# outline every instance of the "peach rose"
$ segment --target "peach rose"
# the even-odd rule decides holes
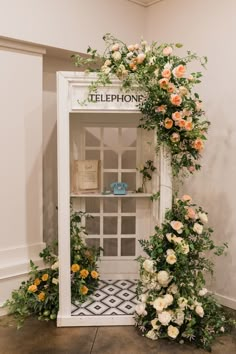
[[[80,292],[82,295],[86,295],[88,293],[89,289],[84,285],[82,287],[81,285]]]
[[[186,123],[185,121],[185,128],[187,131],[191,131],[193,128],[193,123],[191,121],[187,121]]]
[[[186,201],[191,202],[192,200],[191,196],[187,195],[183,195],[181,199],[183,200],[181,201]]]
[[[182,222],[178,221],[172,221],[170,224],[172,228],[180,234],[181,232],[182,234],[182,230],[183,226]]]
[[[170,102],[174,105],[176,106],[180,106],[182,102],[182,99],[180,95],[176,94],[172,94],[170,98]]]
[[[139,64],[143,63],[144,59],[145,61],[146,55],[144,53],[140,53],[139,55],[138,53],[137,60],[138,65]]]
[[[129,66],[132,71],[136,71],[137,69],[137,65],[133,62],[132,61],[129,65]]]
[[[42,275],[42,279],[43,281],[47,281],[49,277],[50,276],[46,273]]]
[[[72,264],[71,269],[72,273],[73,271],[74,273],[79,271],[80,270],[80,266],[77,264]]]
[[[169,79],[171,75],[171,70],[169,69],[164,69],[162,72],[162,77],[167,78]]]
[[[193,219],[197,218],[196,217],[196,214],[194,209],[189,207],[187,211],[187,214],[188,218]]]
[[[166,78],[162,78],[164,79],[161,79],[158,81],[161,88],[164,89],[168,89],[169,80]]]
[[[199,138],[197,138],[193,143],[193,148],[198,151],[200,151],[204,148],[204,144],[202,140]]]
[[[189,172],[192,173],[195,171],[195,167],[193,166],[189,166],[188,169]]]
[[[89,271],[86,269],[82,269],[80,272],[80,274],[81,278],[85,279],[89,274]]]
[[[156,107],[155,111],[158,112],[165,113],[166,111],[166,105],[162,105],[157,107]]]
[[[37,297],[38,297],[39,302],[40,301],[44,301],[45,299],[45,292],[40,292]]]
[[[169,83],[168,86],[168,90],[166,90],[170,93],[171,93],[175,92],[176,88],[174,84],[173,83]]]
[[[111,50],[114,52],[114,51],[118,51],[120,47],[118,43],[116,43],[112,46]]]
[[[186,109],[185,107],[183,110],[183,114],[184,118],[185,116],[189,117],[192,113],[191,111]]]
[[[92,272],[91,270],[91,277],[95,279],[97,279],[99,277],[99,273],[97,271],[93,270]]]
[[[42,281],[38,278],[37,277],[34,281],[34,285],[38,286],[41,282]]]
[[[179,122],[178,120],[176,124],[181,128],[185,128],[186,122],[184,119],[180,119]]]
[[[177,134],[176,132],[172,134],[170,138],[171,141],[175,143],[179,141],[180,140],[180,136],[178,132]]]
[[[172,54],[173,50],[172,47],[168,46],[163,49],[163,54],[164,56],[168,56]]]
[[[137,42],[134,46],[135,50],[138,50],[139,48],[139,44]]]
[[[28,287],[28,291],[31,292],[36,292],[38,290],[37,286],[33,284],[34,285],[31,285]]]
[[[177,111],[173,113],[172,114],[172,119],[175,121],[180,121],[178,120],[182,119],[182,112]]]
[[[182,65],[179,65],[172,70],[174,71],[172,71],[174,76],[177,78],[182,78],[184,76],[186,69],[186,67],[185,66],[181,64]]]
[[[171,129],[173,125],[173,123],[172,119],[168,118],[166,118],[164,122],[164,125],[166,129]]]
[[[134,51],[135,49],[134,45],[132,43],[131,45],[127,45],[129,46],[127,47],[129,51]]]

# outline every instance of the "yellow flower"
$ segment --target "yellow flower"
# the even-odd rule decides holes
[[[97,271],[93,270],[92,272],[91,270],[91,277],[95,279],[97,279],[99,277],[99,273]]]
[[[40,294],[38,296],[38,300],[43,301],[45,300],[45,293],[44,292],[40,292]]]
[[[80,288],[80,291],[82,295],[86,295],[88,293],[89,289],[84,285]]]
[[[31,284],[28,288],[28,291],[31,292],[36,292],[38,289],[36,285],[34,283],[32,286]]]
[[[82,269],[80,272],[80,274],[81,278],[85,279],[89,274],[89,271],[85,269]]]
[[[38,286],[41,282],[42,281],[38,278],[37,277],[34,281],[34,285]]]
[[[74,272],[74,273],[79,271],[80,270],[80,266],[77,264],[73,264],[71,267],[72,272]]]
[[[46,272],[45,274],[42,275],[42,279],[43,281],[47,281],[49,276]]]

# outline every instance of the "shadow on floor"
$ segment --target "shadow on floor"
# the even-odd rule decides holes
[[[152,341],[142,337],[138,331],[132,326],[108,327],[81,327],[57,328],[54,322],[43,322],[39,321],[35,318],[28,319],[20,330],[16,329],[14,324],[9,316],[0,317],[0,354],[207,354],[202,350],[186,344],[181,345],[166,340]],[[230,335],[225,335],[218,339],[211,350],[213,354],[236,354],[236,330]]]

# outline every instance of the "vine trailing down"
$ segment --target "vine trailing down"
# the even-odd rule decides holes
[[[139,302],[135,312],[136,325],[146,337],[155,340],[159,338],[167,338],[182,343],[186,340],[211,351],[211,344],[215,338],[235,325],[235,321],[228,318],[221,307],[205,287],[204,272],[213,272],[213,264],[203,253],[207,251],[213,251],[215,255],[221,256],[228,245],[216,246],[211,238],[212,229],[205,226],[208,221],[207,213],[201,208],[192,203],[191,197],[186,195],[181,198],[175,200],[171,210],[167,211],[165,220],[161,227],[156,226],[155,233],[149,240],[140,241],[147,257],[142,256],[138,259],[140,266],[140,279],[138,283],[137,292]],[[113,78],[120,79],[122,90],[138,93],[142,95],[142,100],[138,105],[142,115],[140,127],[149,130],[155,130],[157,137],[157,151],[161,145],[166,145],[171,162],[173,175],[178,178],[191,174],[200,169],[199,159],[203,150],[209,125],[209,121],[205,119],[201,100],[198,94],[194,91],[195,85],[199,83],[202,76],[201,72],[188,72],[187,65],[196,59],[204,68],[207,61],[206,57],[200,58],[195,54],[188,51],[186,56],[180,57],[175,52],[182,44],[159,44],[155,42],[149,44],[143,40],[139,43],[127,45],[110,34],[106,34],[103,38],[106,44],[105,52],[101,55],[95,50],[89,47],[87,53],[91,55],[87,58],[76,55],[72,56],[76,66],[85,66],[87,71],[97,71],[97,79],[90,87],[90,94],[97,91],[100,86],[111,84]],[[159,193],[155,193],[152,200],[158,199]],[[140,170],[144,179],[146,170]]]
[[[200,97],[194,90],[195,85],[201,82],[201,72],[194,72],[188,73],[187,65],[196,59],[204,68],[207,61],[206,57],[200,58],[195,54],[188,51],[185,57],[178,56],[174,51],[183,46],[179,44],[158,44],[154,42],[149,45],[146,41],[142,41],[138,44],[127,45],[110,34],[106,34],[104,38],[106,45],[106,49],[103,55],[99,55],[95,49],[88,48],[89,59],[76,55],[72,56],[76,66],[86,66],[88,70],[98,71],[98,79],[90,86],[90,93],[97,90],[99,86],[111,84],[112,78],[117,77],[121,82],[121,89],[140,92],[143,98],[139,105],[142,116],[141,128],[155,130],[157,135],[157,150],[162,143],[167,146],[170,154],[173,173],[177,177],[180,173],[188,174],[200,169],[199,159],[204,146],[207,131],[210,123],[205,119]],[[94,69],[97,65],[98,69]]]

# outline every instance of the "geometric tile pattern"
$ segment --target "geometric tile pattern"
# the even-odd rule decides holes
[[[100,315],[98,316],[117,315],[134,315],[135,307],[137,303],[136,292],[137,281],[133,280],[100,280],[98,289],[96,291],[87,301],[82,304],[76,303],[72,303],[71,316],[92,316]]]

